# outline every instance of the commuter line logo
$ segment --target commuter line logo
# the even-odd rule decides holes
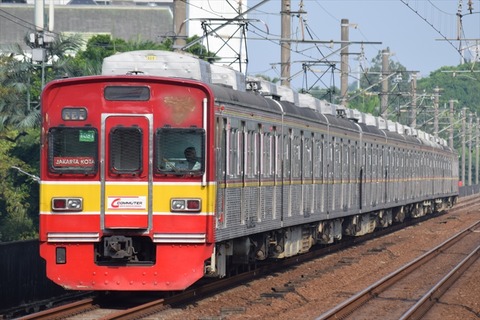
[[[143,196],[135,197],[110,196],[108,198],[108,209],[111,210],[145,210],[146,208],[146,197]]]

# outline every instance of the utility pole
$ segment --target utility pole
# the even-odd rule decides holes
[[[461,175],[462,184],[465,185],[465,160],[466,152],[465,147],[465,143],[466,127],[465,129],[466,123],[466,108],[463,108],[462,111],[462,154],[461,171]]]
[[[348,106],[348,82],[349,66],[348,62],[349,54],[349,19],[341,19],[341,53],[340,51],[341,58],[341,100],[340,104],[344,106]]]
[[[480,149],[479,141],[480,137],[479,134],[480,128],[479,130],[480,123],[480,119],[478,116],[476,119],[476,154],[475,173],[475,184],[478,185],[479,181],[479,147]]]
[[[281,85],[288,87],[290,87],[290,78],[291,48],[291,44],[290,39],[291,35],[290,31],[291,27],[291,4],[290,0],[282,0],[281,17],[281,38],[280,42],[281,48]]]
[[[464,50],[462,47],[462,38],[461,38],[463,33],[462,26],[462,9],[463,3],[462,5],[462,0],[459,0],[457,12],[457,40],[459,40],[460,63],[460,64],[464,64]]]
[[[53,0],[50,0],[48,27],[45,21],[45,4],[44,0],[37,0],[35,3],[35,12],[34,17],[36,30],[28,35],[29,46],[32,47],[32,62],[41,63],[41,82],[42,90],[45,85],[45,63],[47,59],[47,52],[46,48],[54,41],[54,36],[53,32],[54,24],[54,13]]]
[[[389,56],[390,54],[388,49],[384,49],[383,51],[382,49],[382,80],[381,101],[380,116],[386,120],[388,116],[387,112],[388,102],[388,91],[389,61]]]
[[[438,139],[438,111],[439,105],[438,107],[439,101],[439,94],[440,88],[439,90],[438,86],[434,88],[434,135],[436,142]]]
[[[173,46],[174,50],[178,51],[186,45],[187,34],[186,25],[186,2],[182,0],[174,0],[173,16],[174,20],[174,44]]]
[[[469,115],[469,121],[468,130],[469,132],[468,143],[468,185],[471,186],[472,184],[472,141],[473,137],[472,134],[473,130],[472,119],[473,115],[471,112]]]
[[[453,151],[454,145],[453,139],[454,137],[454,100],[450,99],[449,101],[450,115],[449,114],[450,119],[449,138],[449,146]]]
[[[417,114],[416,107],[416,102],[417,96],[416,92],[417,86],[417,75],[415,71],[412,75],[411,88],[412,86],[412,100],[410,112],[410,127],[412,128],[416,128],[416,112]]]

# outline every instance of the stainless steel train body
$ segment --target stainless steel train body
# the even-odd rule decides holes
[[[218,67],[189,56],[159,51],[134,51],[105,58],[101,77],[66,80],[49,85],[43,96],[44,136],[41,227],[42,255],[46,260],[49,276],[62,286],[85,290],[182,290],[204,276],[223,277],[259,260],[289,257],[307,251],[315,244],[328,244],[347,236],[359,236],[408,218],[413,218],[453,206],[458,194],[458,156],[443,141],[425,133],[383,119],[330,104],[257,79],[246,82],[238,72]],[[77,142],[90,144],[101,142],[94,150],[91,163],[99,163],[96,155],[115,154],[116,149],[110,146],[107,134],[114,135],[104,128],[102,113],[117,116],[121,110],[121,121],[112,125],[123,130],[127,126],[148,134],[149,139],[131,141],[141,154],[138,158],[145,162],[138,176],[107,175],[107,161],[100,161],[102,171],[86,176],[77,174],[78,168],[73,166],[72,177],[50,172],[48,137],[68,125],[70,129],[88,133]],[[153,170],[154,164],[169,161],[159,156],[166,146],[161,139],[163,131],[195,132],[205,136],[202,144],[201,170],[192,175],[164,169]],[[150,94],[133,102],[126,97],[107,99],[106,91],[109,86],[126,91],[141,89]],[[85,210],[65,211],[52,207],[57,198],[63,201],[74,196],[85,200]],[[111,199],[143,199],[135,212],[104,205]],[[74,105],[89,111],[83,122],[63,119],[64,110],[69,111]],[[96,249],[106,238],[110,245],[123,244],[128,247],[120,256]],[[178,200],[196,204],[193,210],[183,212]],[[168,144],[172,148],[180,148],[188,135],[178,135],[178,145]],[[110,195],[105,190],[109,183],[116,182]],[[107,217],[117,219],[112,226],[106,224]],[[79,86],[89,95],[77,95]],[[83,267],[78,269],[76,261],[83,261]],[[79,159],[70,157],[62,160],[69,162]]]
[[[377,118],[371,117],[370,122],[350,118],[343,108],[329,114],[317,112],[312,106],[300,107],[277,98],[266,98],[258,93],[236,91],[225,87],[212,85],[216,101],[216,133],[215,138],[217,189],[216,214],[216,264],[209,267],[212,274],[226,275],[229,263],[238,264],[270,257],[282,258],[305,252],[315,243],[330,243],[347,235],[356,236],[372,232],[375,228],[388,226],[407,217],[416,217],[447,208],[455,202],[458,191],[458,162],[456,153],[439,140],[432,142],[433,137],[420,132],[423,137],[411,135],[412,129],[386,121],[382,130]]]

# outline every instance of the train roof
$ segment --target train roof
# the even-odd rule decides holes
[[[447,145],[445,140],[436,138],[429,134],[398,123],[328,102],[304,93],[299,93],[289,88],[269,82],[261,78],[249,77],[248,79],[241,73],[228,67],[215,65],[186,53],[156,50],[139,50],[120,53],[105,58],[102,67],[102,75],[113,75],[136,74],[193,79],[210,84],[216,94],[220,98],[256,106],[275,112],[279,111],[277,103],[281,103],[284,112],[289,114],[334,124],[357,131],[357,123],[363,132],[384,136],[394,139],[404,140],[444,149]],[[269,98],[276,101],[268,102]],[[262,96],[268,99],[261,99]]]
[[[140,74],[167,77],[172,77],[192,79],[198,80],[206,83],[224,85],[240,91],[245,91],[245,76],[241,73],[231,68],[214,65],[189,54],[158,50],[139,50],[120,53],[104,58],[102,66],[102,75],[111,75]]]

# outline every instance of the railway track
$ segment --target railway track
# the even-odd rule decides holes
[[[28,315],[20,318],[20,319],[25,320],[40,320],[59,319],[64,318],[70,316],[74,314],[85,313],[91,310],[97,309],[100,307],[95,302],[93,298],[88,298],[73,302],[60,306],[52,308],[39,312]]]
[[[68,305],[51,309],[22,318],[23,319],[101,319],[105,320],[110,319],[139,319],[150,315],[164,312],[172,306],[187,305],[200,298],[213,295],[243,283],[245,283],[272,273],[283,270],[300,263],[342,250],[350,246],[356,245],[387,233],[392,233],[398,229],[424,221],[435,215],[427,215],[427,216],[407,222],[406,224],[380,231],[363,237],[353,238],[349,242],[341,243],[319,249],[297,257],[278,261],[274,264],[267,264],[260,266],[254,270],[224,279],[213,281],[202,281],[202,283],[188,290],[169,296],[158,298],[152,298],[145,302],[139,302],[132,307],[119,307],[127,304],[119,300],[116,302],[117,306],[111,308],[111,302],[105,303],[105,300],[95,299],[88,299]],[[477,205],[479,201],[475,197],[471,197],[463,201],[450,210],[450,212]],[[134,297],[135,293],[130,293],[130,298]]]
[[[380,319],[384,318],[407,319],[417,319],[423,316],[438,299],[468,268],[478,258],[480,247],[480,222],[476,222],[470,226],[418,258],[388,275],[331,310],[321,315],[317,320],[332,319]],[[420,296],[419,292],[426,292]]]

